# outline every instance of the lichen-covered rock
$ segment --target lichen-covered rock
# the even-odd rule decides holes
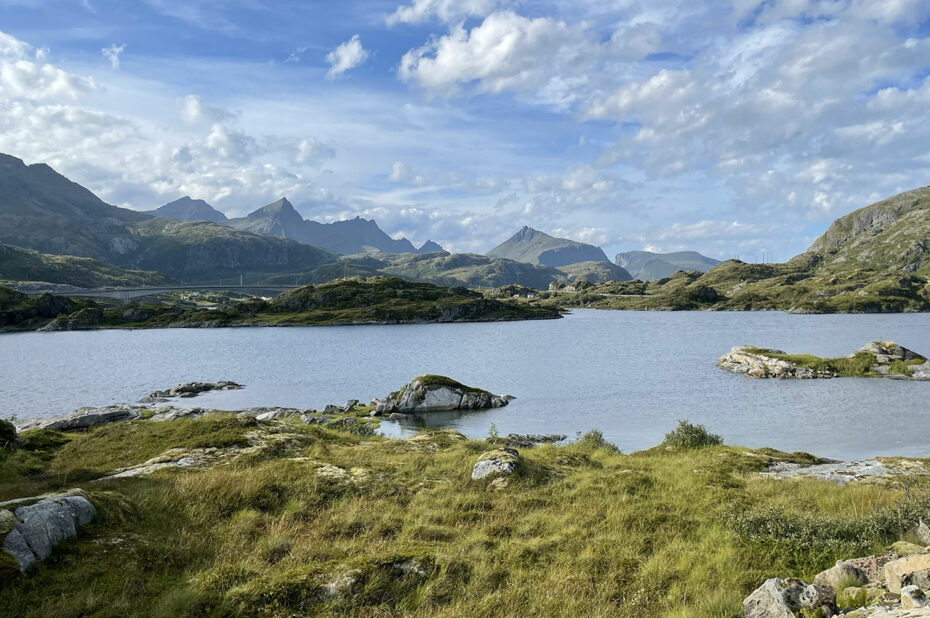
[[[795,612],[801,609],[800,595],[805,586],[804,582],[794,579],[771,578],[767,580],[743,601],[744,613],[745,618],[796,618]]]
[[[814,579],[815,584],[828,586],[834,589],[839,589],[852,586],[863,586],[869,583],[868,578],[864,572],[855,566],[843,560],[839,560],[833,567],[817,574]]]
[[[838,612],[835,602],[835,591],[828,586],[816,584],[807,584],[801,580],[773,578],[767,580],[743,601],[745,618],[796,618],[803,609],[811,615],[835,616]]]
[[[778,358],[772,355],[785,355],[783,351],[771,349],[754,348],[749,346],[736,346],[727,354],[719,358],[716,364],[723,369],[755,378],[765,378],[824,379],[836,377],[834,373],[829,371],[820,371]]]
[[[884,565],[885,584],[888,591],[894,594],[899,594],[904,586],[915,584],[923,588],[930,588],[930,554],[918,554],[891,561]]]
[[[96,510],[83,492],[78,491],[41,497],[33,503],[15,508],[13,527],[4,537],[1,549],[14,557],[23,573],[40,561],[50,556],[55,545],[66,539],[76,535],[78,527],[91,522],[96,517]],[[21,499],[14,502],[27,502],[31,499]]]
[[[484,409],[506,406],[513,397],[493,394],[483,390],[470,387],[443,376],[425,375],[414,379],[397,392],[390,395],[379,402],[375,410],[375,415],[384,415],[394,413],[408,414],[441,411]]]
[[[98,408],[90,407],[81,408],[69,414],[51,418],[26,420],[17,423],[17,428],[20,432],[33,429],[43,429],[55,431],[68,431],[85,429],[100,424],[126,420],[138,419],[146,409],[142,406],[120,405],[115,405]]]
[[[909,556],[924,553],[926,553],[926,547],[905,541],[898,541],[892,544],[891,549],[893,551],[901,557]]]
[[[926,595],[920,587],[916,585],[908,585],[901,589],[900,597],[901,607],[904,609],[911,609],[925,607],[930,603]]]
[[[473,468],[471,476],[473,480],[479,480],[491,475],[498,474],[512,474],[516,469],[519,459],[519,454],[517,450],[504,447],[487,452],[480,456]]]

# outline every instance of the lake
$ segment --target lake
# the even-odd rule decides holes
[[[879,455],[930,456],[930,383],[872,379],[792,380],[755,380],[719,370],[714,361],[734,345],[749,344],[820,355],[846,355],[872,339],[890,340],[930,355],[930,314],[870,315],[793,315],[774,313],[576,311],[562,320],[468,324],[285,328],[186,329],[6,334],[0,337],[0,416],[26,418],[58,415],[82,406],[133,402],[152,391],[187,381],[233,380],[248,385],[244,390],[209,393],[179,404],[227,409],[269,405],[319,409],[327,404],[382,396],[424,372],[448,375],[467,384],[518,397],[509,407],[495,410],[432,416],[417,423],[456,428],[472,437],[486,437],[493,422],[499,433],[560,433],[572,436],[596,428],[625,452],[656,446],[681,417],[703,424],[730,444],[807,451],[823,456],[846,459]],[[406,435],[417,430],[416,424],[381,423],[386,435]]]

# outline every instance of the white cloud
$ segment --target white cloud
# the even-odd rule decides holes
[[[363,48],[359,35],[356,34],[349,40],[341,44],[327,54],[326,59],[331,66],[327,74],[328,79],[332,79],[365,62],[370,56],[370,52]]]
[[[388,177],[388,181],[394,183],[400,183],[418,185],[423,185],[425,180],[418,170],[399,161],[395,161],[392,165],[391,172]]]
[[[500,6],[505,6],[514,3],[508,0],[414,0],[409,4],[400,6],[392,13],[384,18],[388,27],[403,23],[412,24],[419,24],[435,18],[446,23],[453,23],[468,17],[482,17],[490,13]]]
[[[101,50],[102,55],[109,61],[113,69],[120,69],[120,57],[126,47],[125,44],[117,46],[116,44],[112,44],[112,45]]]
[[[205,104],[200,96],[191,94],[184,97],[179,101],[180,107],[179,113],[180,117],[185,124],[192,125],[205,122],[211,124],[232,120],[236,118],[235,114],[222,108]]]

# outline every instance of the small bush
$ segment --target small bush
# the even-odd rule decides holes
[[[578,444],[588,449],[604,448],[612,452],[619,453],[620,449],[605,439],[602,432],[599,430],[595,429],[587,432],[578,440]]]
[[[682,448],[699,448],[722,445],[723,441],[722,437],[716,434],[709,433],[703,425],[695,425],[682,418],[674,430],[666,434],[662,444],[665,446],[670,446]]]
[[[19,445],[21,441],[17,433],[15,426],[8,420],[0,419],[0,452],[5,452],[15,450]]]

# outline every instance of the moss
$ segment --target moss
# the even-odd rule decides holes
[[[414,379],[425,387],[446,387],[459,390],[470,393],[477,394],[485,393],[488,391],[465,385],[451,378],[445,376],[430,374],[425,374]]]

